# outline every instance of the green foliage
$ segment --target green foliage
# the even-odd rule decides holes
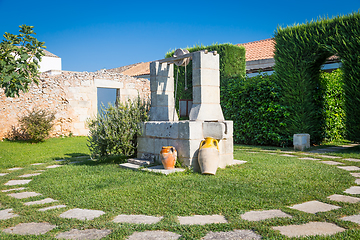
[[[32,82],[38,83],[39,77],[39,60],[44,54],[42,48],[46,48],[43,42],[38,41],[34,36],[33,26],[21,25],[19,30],[20,34],[19,35],[15,35],[5,32],[4,37],[5,38],[0,44],[0,87],[3,88],[7,97],[12,97],[19,96],[19,91],[26,92]]]
[[[325,141],[334,141],[344,139],[345,133],[345,120],[344,101],[343,78],[343,74],[341,70],[337,69],[331,73],[323,72],[320,76],[322,84],[325,88],[324,97],[325,125]]]
[[[275,77],[264,74],[261,74],[251,78],[245,78],[241,77],[237,78],[232,78],[228,80],[226,88],[227,92],[222,98],[223,106],[223,111],[225,118],[233,120],[234,124],[234,141],[238,143],[260,145],[287,145],[288,140],[281,135],[282,130],[285,126],[284,119],[287,115],[285,107],[279,104],[280,88],[273,79]]]
[[[21,126],[21,129],[26,132],[31,139],[36,142],[38,142],[42,141],[49,136],[50,131],[53,126],[53,121],[55,118],[55,113],[49,110],[36,108],[31,109],[33,110],[28,110],[26,114],[19,118],[18,120]]]
[[[137,136],[141,134],[141,128],[140,123],[148,120],[149,103],[142,100],[139,97],[134,100],[129,99],[128,101],[123,103],[119,101],[119,106],[114,106],[109,104],[108,108],[102,107],[102,112],[94,119],[90,119],[88,122],[88,126],[90,131],[88,139],[88,146],[93,157],[99,156],[102,160],[106,157],[114,155],[120,155],[131,156],[136,154],[137,144]]]
[[[337,55],[341,60],[343,65],[342,68],[344,75],[344,87],[345,103],[344,107],[346,114],[346,133],[349,140],[360,142],[360,110],[358,107],[360,104],[360,60],[359,56],[360,42],[360,13],[354,13],[347,16],[341,16],[331,19],[321,19],[317,21],[291,27],[284,28],[278,28],[275,34],[275,65],[276,79],[282,90],[282,104],[286,106],[290,114],[286,121],[287,125],[286,134],[291,137],[294,133],[309,133],[313,143],[318,143],[322,141],[325,136],[325,114],[322,110],[324,107],[323,95],[320,78],[320,68],[327,58],[333,55]]]
[[[226,85],[226,80],[231,77],[238,76],[245,76],[246,72],[246,68],[245,49],[243,46],[239,46],[230,44],[215,44],[208,46],[198,45],[191,48],[185,48],[190,52],[194,52],[207,49],[209,51],[216,51],[220,56],[219,62],[220,72],[220,85]],[[176,98],[176,106],[178,109],[178,99],[192,99],[192,61],[186,66],[187,91],[185,89],[185,67],[180,67],[174,66],[174,78],[176,79],[178,73],[179,77],[177,88]],[[166,53],[166,58],[173,57],[174,51]]]

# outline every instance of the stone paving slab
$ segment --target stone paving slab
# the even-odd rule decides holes
[[[272,152],[270,153],[266,153],[272,155],[276,155],[278,154]]]
[[[6,170],[13,171],[20,170],[24,168],[18,167],[14,167],[16,168],[11,168]]]
[[[343,157],[328,155],[317,155],[317,157],[327,158],[336,159],[341,158]]]
[[[360,186],[353,186],[349,188],[344,191],[345,193],[352,194],[360,194]]]
[[[41,174],[43,173],[35,173],[31,174],[25,174],[18,177],[25,178],[26,178],[40,175]]]
[[[156,230],[158,231],[152,231],[136,232],[131,235],[126,239],[131,240],[173,240],[178,239],[182,236],[176,233],[166,231],[162,231]]]
[[[233,230],[235,231],[223,232],[214,232],[210,231],[206,236],[201,239],[206,240],[215,240],[232,239],[255,240],[259,240],[263,238],[259,235],[250,230]]]
[[[246,153],[253,153],[251,154],[255,153],[259,153],[260,152],[249,151]]]
[[[11,227],[3,230],[4,233],[16,234],[23,235],[38,235],[48,233],[46,232],[50,231],[56,227],[58,227],[56,225],[52,225],[48,223],[37,223],[33,222],[31,223],[21,223],[15,226],[16,227]]]
[[[291,225],[285,226],[271,227],[275,230],[279,230],[281,234],[286,236],[289,237],[301,237],[305,236],[326,235],[332,235],[341,232],[345,231],[346,229],[340,227],[332,223],[322,222],[311,222],[301,225]]]
[[[246,163],[248,161],[240,160],[236,160],[234,159],[232,163],[233,164],[229,164],[232,166],[233,165],[238,165]]]
[[[341,208],[341,207],[333,205],[320,202],[315,200],[316,201],[311,201],[300,204],[295,205],[291,207],[290,208],[305,212],[314,214],[318,212],[325,212]]]
[[[350,173],[351,175],[355,177],[360,178],[360,173]]]
[[[144,224],[153,224],[158,222],[164,217],[159,217],[143,215],[119,215],[114,218],[113,222],[118,223],[127,223]]]
[[[360,201],[360,198],[348,196],[335,194],[333,195],[332,195],[328,197],[327,198],[333,201],[342,202],[352,203],[356,203]]]
[[[343,159],[343,160],[355,162],[360,162],[360,159],[348,158],[347,158]]]
[[[65,212],[60,215],[61,218],[73,218],[81,220],[92,220],[95,218],[99,217],[104,214],[105,214],[105,212],[98,210],[93,210],[74,208],[76,209],[72,209]]]
[[[186,170],[182,168],[176,168],[168,170],[164,169],[163,165],[157,165],[159,166],[155,166],[147,168],[143,168],[142,170],[144,171],[148,171],[157,173],[161,173],[166,175],[171,174],[177,172],[182,172]]]
[[[344,163],[342,163],[334,161],[322,161],[320,162],[325,164],[332,165],[344,165]]]
[[[66,159],[58,159],[54,161],[59,162],[68,161]]]
[[[294,151],[280,151],[280,153],[285,153],[290,154],[297,153]]]
[[[286,154],[281,154],[278,156],[291,157],[298,157],[296,155]]]
[[[17,199],[22,199],[32,197],[38,196],[42,195],[42,194],[34,192],[19,192],[21,193],[16,193],[6,194],[9,196],[13,197]]]
[[[292,216],[283,212],[280,210],[266,210],[262,211],[251,211],[241,215],[241,218],[245,220],[252,221],[259,221],[267,219],[279,217],[280,218],[289,217],[287,218],[292,218]]]
[[[123,163],[118,165],[121,166],[119,167],[130,169],[136,170],[142,166],[131,163]]]
[[[350,221],[355,223],[360,224],[360,215],[351,215],[353,216],[349,216],[341,218],[340,219],[344,221]]]
[[[45,163],[33,163],[35,164],[30,164],[33,166],[43,165]]]
[[[45,167],[49,169],[54,168],[61,167],[64,165],[51,165],[49,166]]]
[[[355,166],[337,166],[338,168],[348,171],[356,171],[360,170],[360,168]]]
[[[19,215],[12,213],[11,214],[12,210],[13,209],[7,209],[3,210],[0,210],[0,220],[4,220],[9,219],[14,217],[18,217]]]
[[[111,230],[103,229],[105,230],[92,229],[80,230],[76,229],[72,229],[72,230],[58,234],[56,237],[58,239],[68,239],[87,240],[100,239],[105,237],[111,233]]]
[[[15,188],[11,189],[1,190],[1,192],[6,192],[15,191],[19,191],[24,190],[27,188],[25,187],[21,187],[19,188]]]
[[[227,223],[227,221],[224,216],[218,215],[195,215],[193,216],[188,216],[182,217],[178,216],[178,219],[181,225],[193,225],[197,224],[198,225],[202,225],[216,223]]]
[[[4,176],[10,173],[0,173],[0,176]]]
[[[355,184],[360,185],[360,179],[355,179]]]
[[[27,184],[31,181],[33,180],[31,179],[27,180],[11,180],[4,184],[5,185],[9,186],[18,185],[23,185]]]
[[[308,160],[321,160],[321,159],[309,157],[301,157],[303,158],[299,158],[297,159]]]
[[[65,205],[57,205],[53,206],[47,207],[39,209],[37,210],[39,211],[45,211],[49,210],[63,208],[67,206]]]
[[[23,204],[27,206],[34,205],[38,205],[43,204],[50,203],[58,201],[59,200],[55,200],[51,198],[46,198],[42,200],[27,202]]]

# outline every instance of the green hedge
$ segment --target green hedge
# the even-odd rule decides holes
[[[246,78],[242,77],[229,79],[226,86],[227,92],[223,97],[223,110],[225,118],[233,120],[234,124],[234,143],[258,145],[274,145],[281,146],[288,145],[290,139],[282,135],[283,130],[286,126],[283,119],[288,115],[285,107],[279,104],[280,88],[274,80],[274,76],[270,76],[265,74],[261,74],[251,78]]]
[[[345,121],[347,139],[360,142],[360,101],[360,63],[359,56],[360,42],[359,38],[360,34],[360,13],[354,13],[350,15],[338,17],[331,19],[323,19],[313,22],[286,28],[278,28],[275,34],[275,64],[276,80],[282,90],[281,102],[289,110],[289,117],[286,118],[286,132],[287,136],[291,136],[295,133],[310,133],[312,143],[319,143],[325,138],[325,130],[326,116],[324,110],[324,102],[322,98],[325,89],[321,87],[320,74],[321,65],[325,62],[328,57],[335,54],[341,59],[344,76],[344,86],[346,122]]]
[[[245,49],[243,46],[239,46],[230,44],[215,44],[208,46],[195,46],[191,48],[186,48],[189,52],[193,52],[207,49],[209,51],[217,51],[220,56],[219,62],[220,66],[220,85],[226,85],[226,80],[231,77],[238,76],[246,76],[246,68]],[[179,71],[179,77],[177,90],[176,97],[176,106],[178,109],[178,99],[192,99],[192,61],[186,66],[187,78],[187,84],[188,90],[185,90],[185,67],[180,67],[174,66],[174,76],[176,81],[177,71]],[[166,53],[165,58],[173,57],[174,51]]]

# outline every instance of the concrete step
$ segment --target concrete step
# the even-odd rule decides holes
[[[130,163],[137,165],[146,167],[147,166],[148,166],[154,163],[154,161],[152,160],[143,159],[135,158],[129,158],[127,162]]]

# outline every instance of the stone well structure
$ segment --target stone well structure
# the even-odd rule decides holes
[[[233,163],[233,121],[225,121],[220,104],[220,88],[219,55],[215,52],[209,52],[205,50],[186,54],[181,56],[155,61],[150,64],[150,82],[151,98],[150,121],[144,123],[142,127],[142,136],[138,138],[138,158],[145,159],[152,159],[156,161],[160,161],[160,153],[162,146],[174,146],[178,153],[178,158],[184,166],[192,166],[195,171],[200,170],[197,159],[200,142],[206,137],[213,137],[219,141],[220,159],[219,168]],[[174,62],[186,58],[192,58],[193,77],[192,81],[193,89],[193,103],[190,113],[189,120],[183,121],[179,121],[175,110],[174,87]]]

